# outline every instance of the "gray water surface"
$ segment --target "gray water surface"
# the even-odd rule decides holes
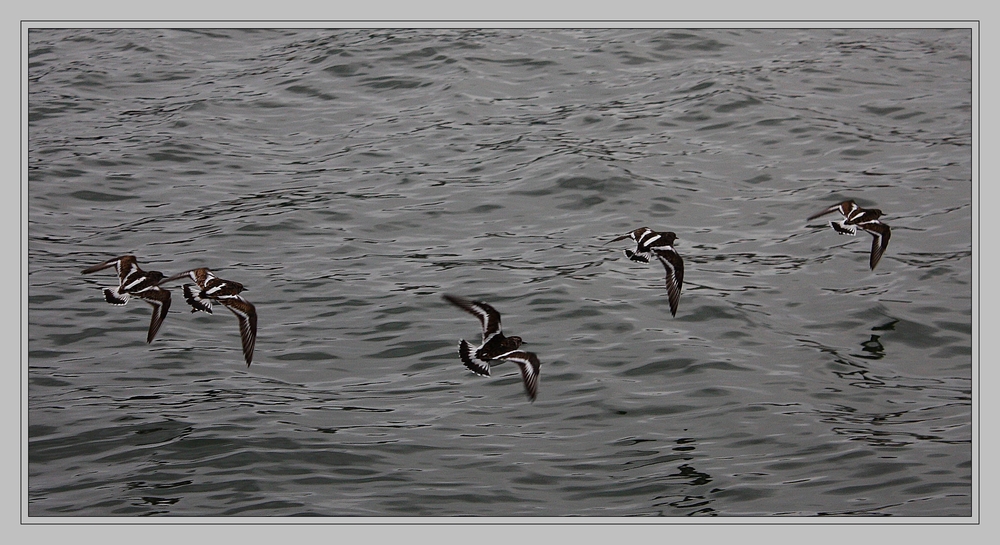
[[[33,516],[648,516],[868,515],[969,517],[972,513],[972,44],[969,30],[925,29],[291,29],[33,29],[29,32],[28,339],[28,515]],[[131,252],[143,268],[171,274],[202,265],[244,285],[261,318],[254,361],[247,369],[232,313],[191,314],[175,284],[173,306],[155,341],[144,343],[151,308],[138,299],[121,308],[106,304],[100,289],[118,283],[110,270],[81,276],[82,268]],[[486,301],[503,314],[504,333],[522,336],[542,362],[538,400],[527,402],[516,365],[503,364],[488,379],[466,371],[457,355],[458,339],[481,340],[477,320],[440,299],[444,292]],[[686,271],[677,317],[670,317],[661,264],[632,264],[609,239],[641,226],[677,233]],[[812,213],[846,198],[883,210],[894,235],[876,271],[868,270],[869,235],[839,236]]]

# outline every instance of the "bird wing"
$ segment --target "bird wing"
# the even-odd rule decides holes
[[[863,224],[861,227],[873,236],[870,258],[870,269],[874,270],[887,247],[891,236],[891,230],[889,226],[880,222],[875,221]]]
[[[234,296],[218,300],[237,316],[239,323],[243,352],[247,366],[251,365],[254,350],[257,331],[257,314],[254,305],[239,296]]]
[[[535,353],[518,350],[499,356],[499,358],[516,363],[520,368],[525,389],[528,396],[529,400],[534,401],[537,395],[538,386],[540,371],[540,362]]]
[[[151,305],[153,308],[150,325],[147,337],[147,343],[151,343],[161,326],[166,316],[171,304],[170,291],[154,286],[134,294]]]
[[[476,301],[472,301],[459,297],[447,294],[442,297],[456,306],[477,317],[480,321],[482,326],[483,344],[502,330],[500,316],[499,312],[489,305],[485,303]]]
[[[683,261],[677,252],[671,247],[666,247],[661,249],[654,249],[655,254],[664,266],[666,274],[665,282],[668,295],[668,299],[672,315],[675,316],[678,305],[684,274]]]

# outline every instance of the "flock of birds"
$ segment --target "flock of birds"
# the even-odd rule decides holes
[[[135,257],[128,254],[82,270],[85,275],[115,266],[119,279],[119,287],[103,289],[106,302],[115,305],[125,305],[133,295],[154,307],[146,342],[151,343],[163,322],[170,307],[170,292],[160,285],[186,276],[195,283],[182,285],[185,300],[192,308],[192,312],[202,311],[211,314],[213,302],[224,305],[238,317],[244,357],[248,367],[252,361],[257,329],[256,307],[239,294],[247,289],[240,283],[217,278],[208,268],[197,268],[168,277],[157,271],[144,271],[138,267]],[[491,367],[506,361],[516,363],[520,369],[525,390],[530,401],[536,400],[541,362],[535,353],[521,350],[522,340],[519,336],[505,336],[502,332],[500,313],[487,303],[444,294],[445,300],[478,318],[482,327],[482,343],[474,348],[464,339],[460,339],[458,351],[461,361],[470,370],[480,376],[489,376]],[[666,288],[671,315],[676,316],[684,274],[683,260],[672,246],[678,237],[672,232],[656,232],[644,226],[611,240],[605,244],[631,238],[636,244],[635,250],[624,250],[625,256],[633,262],[648,263],[654,255],[666,269]],[[856,235],[858,227],[873,236],[869,262],[870,269],[874,270],[886,249],[891,235],[891,228],[879,220],[883,213],[878,209],[863,209],[850,199],[827,208],[807,218],[811,220],[835,211],[843,215],[843,220],[830,222],[832,227],[838,234]]]
[[[208,268],[198,268],[183,272],[167,278],[159,271],[143,271],[137,264],[136,258],[131,255],[125,255],[85,269],[81,273],[88,274],[115,266],[119,279],[119,287],[103,288],[105,300],[112,305],[126,305],[132,295],[141,299],[153,306],[153,311],[146,342],[151,343],[163,322],[170,307],[171,301],[170,291],[160,285],[184,277],[189,277],[196,284],[183,284],[183,293],[186,301],[192,308],[192,312],[202,311],[212,314],[212,302],[221,303],[238,317],[244,357],[248,367],[252,361],[257,329],[257,314],[254,305],[238,294],[247,289],[240,283],[217,278]]]

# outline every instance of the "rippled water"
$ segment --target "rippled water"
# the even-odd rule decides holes
[[[32,29],[29,34],[28,516],[385,516],[878,515],[970,517],[972,510],[972,39],[968,29],[590,29],[396,30]],[[151,308],[138,300],[120,308],[105,304],[100,289],[117,283],[110,272],[81,276],[81,269],[126,252],[167,275],[203,265],[244,284],[261,317],[254,364],[243,365],[235,317],[227,312],[190,314],[179,291],[157,339],[144,343]],[[538,400],[527,402],[516,365],[500,365],[489,379],[473,375],[458,361],[458,339],[479,340],[478,322],[441,299],[442,292],[484,300],[502,312],[505,333],[523,336],[542,362]],[[686,271],[677,317],[670,317],[660,264],[632,264],[609,239],[640,226],[676,232]],[[840,237],[812,213],[846,198],[883,210],[894,236],[876,272],[868,271],[869,236]]]

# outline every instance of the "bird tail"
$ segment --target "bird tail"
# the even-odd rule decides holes
[[[116,305],[125,305],[128,301],[130,297],[128,293],[121,293],[118,288],[105,288],[103,291],[106,301],[111,304]]]
[[[463,338],[459,344],[459,352],[461,360],[466,367],[478,375],[483,376],[490,376],[489,363],[487,362],[482,362],[474,357],[471,346]]]

